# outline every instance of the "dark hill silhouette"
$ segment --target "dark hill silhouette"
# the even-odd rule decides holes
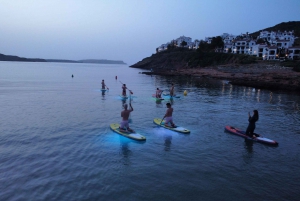
[[[0,54],[0,61],[12,61],[27,62],[46,62],[46,60],[45,59],[31,58],[26,58],[15,56]]]

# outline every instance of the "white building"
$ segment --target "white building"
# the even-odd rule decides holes
[[[205,37],[205,40],[203,40],[209,44],[211,44],[212,40],[212,37]]]
[[[187,44],[188,47],[192,42],[192,39],[190,37],[180,36],[179,38],[175,39],[176,43],[177,46],[180,47],[182,42],[185,41]]]
[[[163,44],[157,48],[157,52],[159,52],[167,50],[169,45],[174,44],[174,46],[179,47],[181,47],[182,42],[186,42],[187,44],[183,47],[191,49],[197,49],[199,46],[200,42],[199,40],[195,40],[195,42],[192,42],[192,39],[189,37],[184,36],[180,36],[180,37],[165,44]]]
[[[292,47],[288,48],[288,56],[287,54],[288,59],[294,60],[296,59],[300,59],[300,46],[296,47]]]
[[[168,46],[170,43],[165,43],[167,44],[163,44],[157,48],[157,52],[159,52],[167,50]]]
[[[232,41],[232,53],[239,54],[248,54],[252,55],[253,48],[256,44],[257,43],[253,40],[239,39]],[[226,45],[226,47],[229,47],[229,45]],[[227,51],[228,53],[228,50]]]
[[[283,31],[285,32],[277,31],[278,32],[270,31],[272,32],[266,31],[262,31],[258,37],[258,38],[265,39],[272,45],[276,44],[277,43],[281,43],[278,41],[286,41],[288,47],[292,47],[294,43],[295,40],[294,31]]]
[[[279,57],[285,57],[289,59],[300,59],[300,47],[292,47],[296,38],[294,35],[294,31],[286,31],[282,32],[280,31],[274,32],[262,31],[256,39],[265,39],[265,44],[256,44],[255,40],[251,39],[251,36],[247,33],[236,36],[231,34],[225,33],[222,34],[221,37],[224,43],[224,48],[218,48],[214,51],[221,52],[239,54],[243,54],[254,55],[260,57],[264,60],[271,60],[282,59]],[[182,42],[184,41],[188,44],[183,47],[191,49],[198,49],[200,44],[200,40],[195,40],[193,43],[191,37],[181,36],[180,37],[165,44],[163,44],[157,48],[157,52],[159,52],[167,50],[169,45],[173,44],[174,46],[181,47]],[[211,44],[213,37],[205,37],[205,43]]]

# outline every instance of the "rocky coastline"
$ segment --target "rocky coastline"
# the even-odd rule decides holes
[[[199,68],[181,68],[164,70],[162,69],[154,69],[149,72],[143,72],[143,74],[152,75],[179,76],[185,76],[204,77],[225,80],[234,85],[238,85],[251,87],[259,89],[279,90],[296,92],[300,93],[300,72],[294,71],[292,67],[287,67],[281,66],[279,62],[278,63],[268,64],[264,62],[252,64],[240,65],[230,64]]]

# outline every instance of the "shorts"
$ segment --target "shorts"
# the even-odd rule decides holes
[[[120,124],[120,128],[121,128],[125,129],[129,127],[128,120],[123,120]]]
[[[168,122],[173,123],[173,121],[172,116],[170,117],[165,117],[165,124],[166,124],[170,123]]]

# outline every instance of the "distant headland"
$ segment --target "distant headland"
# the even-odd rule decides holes
[[[126,63],[120,60],[115,60],[97,59],[91,59],[77,60],[73,60],[55,59],[49,59],[31,58],[27,58],[15,56],[9,55],[0,54],[0,61],[7,61],[26,62],[52,62],[71,63],[82,63],[101,64],[126,64]]]

